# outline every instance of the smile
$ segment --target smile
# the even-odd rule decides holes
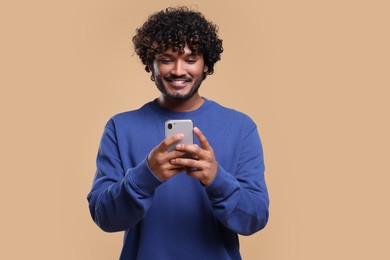
[[[192,80],[184,79],[167,79],[167,80],[172,86],[181,87],[185,86],[187,83],[191,81]]]
[[[187,82],[188,81],[180,80],[173,80],[170,82],[177,84],[183,84]]]

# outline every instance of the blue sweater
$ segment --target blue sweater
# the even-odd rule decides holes
[[[249,235],[262,229],[267,224],[269,200],[264,177],[264,167],[262,146],[255,123],[247,116],[234,110],[223,107],[213,101],[205,99],[205,103],[197,110],[189,112],[175,112],[162,108],[155,102],[146,103],[141,109],[119,114],[111,118],[106,125],[101,141],[97,157],[97,169],[91,192],[88,196],[89,206],[92,217],[99,227],[108,232],[125,231],[124,243],[120,259],[165,260],[179,259],[198,260],[241,259],[237,234]],[[218,164],[217,176],[209,186],[203,186],[198,180],[183,173],[179,174],[164,182],[158,179],[149,168],[147,162],[147,154],[164,139],[164,122],[169,119],[191,119],[206,137],[213,148]],[[195,137],[195,143],[200,144]]]

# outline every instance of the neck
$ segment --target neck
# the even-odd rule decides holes
[[[157,103],[162,107],[173,111],[180,112],[186,112],[193,111],[199,108],[205,102],[203,98],[197,93],[189,99],[184,101],[178,101],[169,99],[162,95],[157,99]]]

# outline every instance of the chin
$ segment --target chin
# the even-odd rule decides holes
[[[176,101],[185,101],[191,98],[191,96],[189,95],[165,95],[169,100]]]

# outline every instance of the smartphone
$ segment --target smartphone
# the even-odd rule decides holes
[[[169,153],[170,152],[176,149],[177,148],[175,148],[177,144],[193,144],[193,124],[192,120],[186,119],[182,120],[167,120],[165,123],[165,137],[168,137],[180,133],[184,135],[183,139],[175,143],[168,148]]]

